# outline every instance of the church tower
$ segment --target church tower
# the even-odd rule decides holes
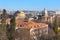
[[[46,9],[44,8],[43,12],[42,10],[42,15],[44,16],[48,16],[48,13]]]
[[[43,12],[42,10],[42,15],[44,19],[44,21],[47,21],[48,15],[48,11],[44,8]]]

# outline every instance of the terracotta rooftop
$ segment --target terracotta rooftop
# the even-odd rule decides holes
[[[22,24],[26,26],[22,27],[23,28],[30,28],[41,27],[48,25],[44,23],[40,23],[29,21],[31,22],[26,22],[22,20],[16,20],[16,22],[15,20],[16,24]],[[7,23],[10,22],[10,19],[7,19],[6,21]],[[1,23],[1,19],[0,21]],[[18,27],[17,25],[16,27]]]
[[[22,24],[26,26],[22,27],[23,28],[31,28],[42,27],[46,26],[48,25],[44,23],[40,23],[29,21],[31,22],[26,22],[21,20],[17,20],[16,23],[17,24]],[[17,27],[18,27],[18,26],[17,25]]]

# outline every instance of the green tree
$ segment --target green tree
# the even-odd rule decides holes
[[[15,40],[15,24],[16,26],[15,21],[15,17],[13,16],[10,22],[10,34],[9,32],[10,36],[10,39],[8,40]]]
[[[6,19],[7,19],[7,13],[6,13],[6,10],[4,8],[2,12],[2,20],[1,21],[2,24],[0,24],[0,33],[2,33],[0,37],[1,40],[8,40],[8,39],[6,35],[8,35],[6,33],[7,30],[6,30]],[[2,31],[2,32],[1,32]]]
[[[6,25],[7,13],[5,9],[3,9],[2,14],[2,18],[1,22],[3,26],[3,28],[6,30],[4,31],[8,31],[6,29]]]
[[[4,24],[6,23],[7,16],[7,13],[5,9],[3,9],[2,18],[2,22],[1,20],[2,24]]]
[[[6,27],[7,29],[7,33],[6,31],[7,35],[7,38],[10,40],[11,39],[10,37],[11,33],[10,32],[11,28],[10,30],[10,25],[8,23]]]
[[[58,33],[58,23],[56,18],[57,18],[56,16],[54,23],[54,31],[57,35]]]
[[[53,29],[56,35],[57,36],[55,36],[57,40],[58,32],[58,27],[57,16],[55,18],[54,25]]]
[[[5,9],[4,8],[2,14],[2,18],[1,22],[5,32],[8,31],[6,29],[6,25],[7,13]]]

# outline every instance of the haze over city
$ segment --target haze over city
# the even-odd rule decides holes
[[[60,40],[60,0],[0,0],[0,40]]]
[[[45,8],[48,10],[60,10],[60,0],[0,0],[0,9],[15,10],[39,10],[39,11],[44,9]]]

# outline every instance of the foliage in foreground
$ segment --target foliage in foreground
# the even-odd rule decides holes
[[[57,36],[57,37],[56,39],[56,34],[55,36],[51,37],[50,36],[46,37],[43,36],[38,39],[40,40],[60,40],[60,35]]]

